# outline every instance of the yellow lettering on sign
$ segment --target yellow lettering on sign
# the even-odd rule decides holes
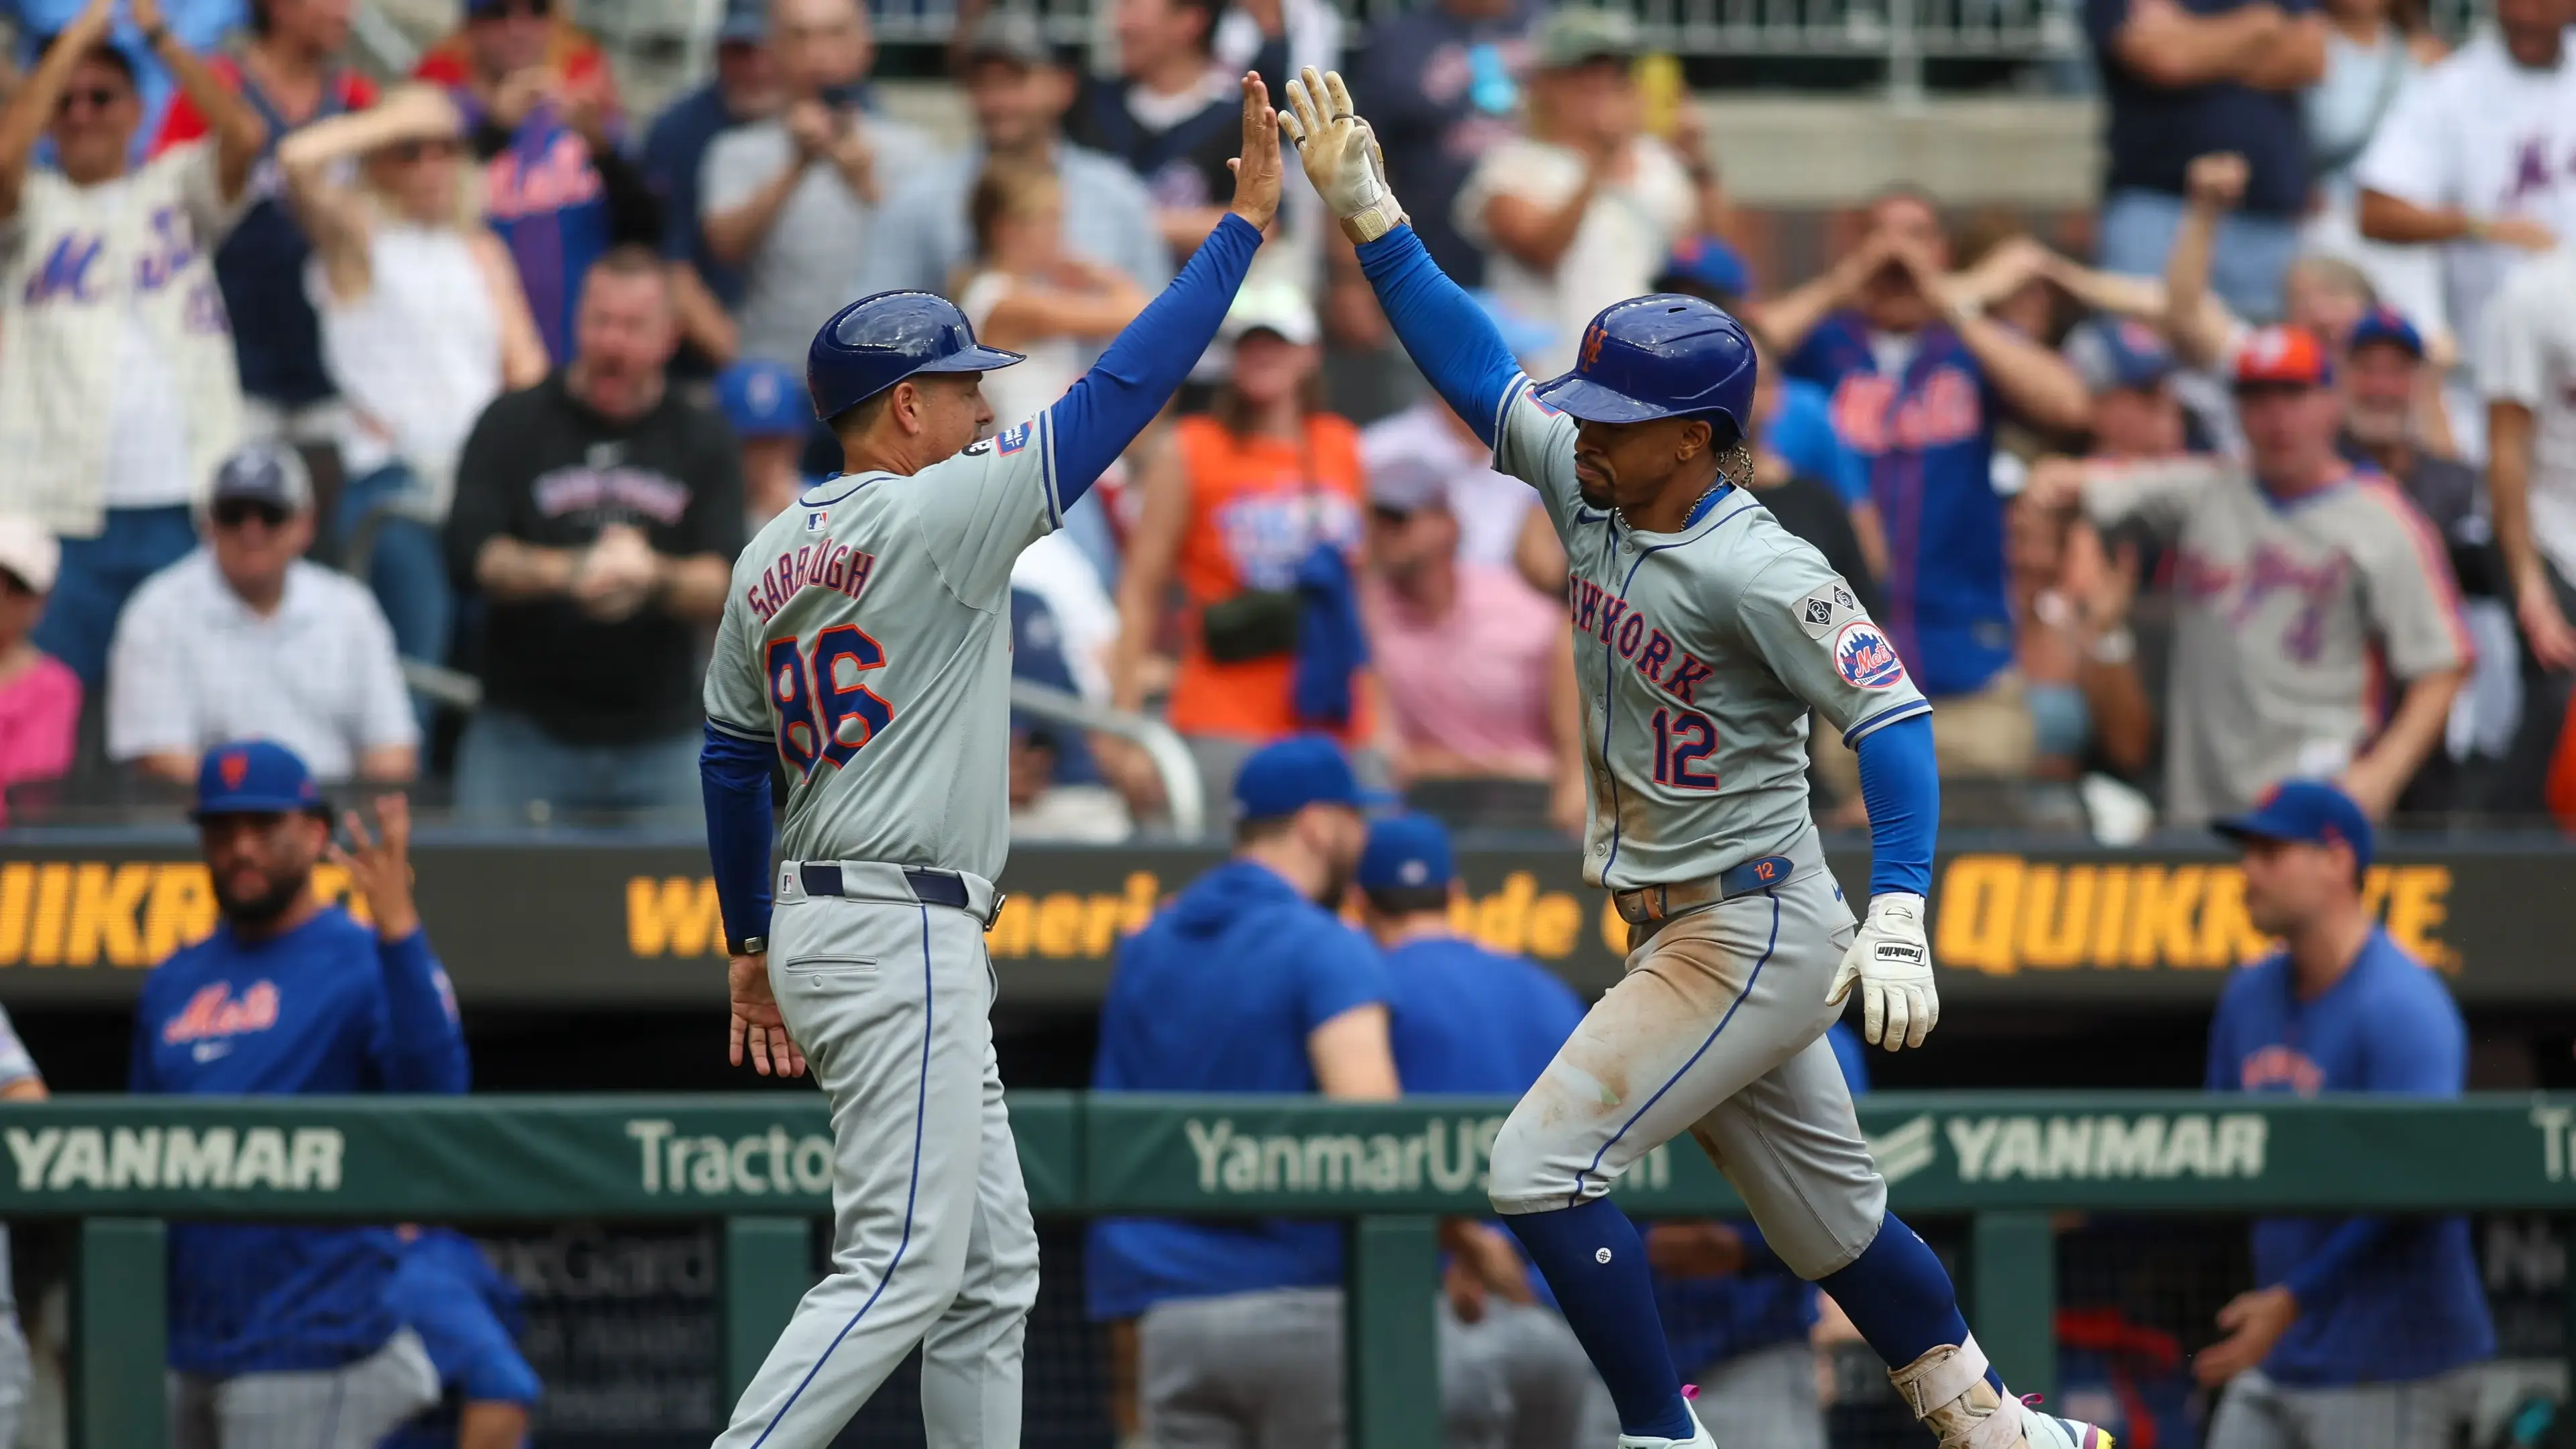
[[[1011,895],[1005,901],[992,928],[986,935],[987,954],[995,958],[1022,958],[1029,952],[1034,908],[1027,895]]]
[[[1160,887],[1158,877],[1150,872],[1139,871],[1128,874],[1124,887],[1124,908],[1119,924],[1119,934],[1132,935],[1140,931],[1148,924],[1160,901]]]
[[[2095,867],[2083,864],[2064,866],[2034,864],[2028,867],[2022,888],[2018,944],[2021,963],[2037,969],[2066,969],[2084,961],[2095,888]]]
[[[209,873],[203,865],[191,862],[169,862],[154,868],[152,887],[144,913],[141,944],[145,965],[160,962],[182,946],[200,941],[212,932],[219,914]],[[0,900],[5,900],[5,883],[0,881]]]
[[[12,862],[0,868],[0,964],[16,964],[22,959],[27,945],[36,874],[36,867],[30,862]]]
[[[2195,918],[2205,882],[2205,868],[2199,865],[2183,865],[2170,868],[2147,866],[2135,867],[2132,879],[2134,896],[2123,963],[2131,967],[2151,967],[2161,964],[2187,964],[2197,958],[2198,944]]]
[[[1057,958],[1071,957],[1077,954],[1084,912],[1082,899],[1068,891],[1046,894],[1038,903],[1035,930],[1035,946],[1040,955]]]
[[[1478,903],[1474,935],[1487,949],[1506,954],[1517,954],[1522,950],[1527,937],[1529,908],[1536,895],[1536,880],[1528,872],[1513,872],[1506,877],[1502,890]]]
[[[75,872],[69,863],[46,862],[39,867],[34,914],[29,930],[26,960],[30,966],[53,966],[61,963],[67,910]]]
[[[2014,936],[2025,872],[2023,862],[2014,856],[1968,855],[1957,858],[1943,871],[1937,899],[1935,961],[1949,966],[2001,975],[2013,974],[2018,968]]]
[[[630,952],[639,957],[673,956],[688,957],[721,954],[725,943],[720,904],[712,878],[667,877],[659,880],[641,876],[630,878],[627,887],[627,932]]]
[[[1124,898],[1116,895],[1098,894],[1087,897],[1081,944],[1083,955],[1093,958],[1107,957],[1116,939],[1125,909]]]
[[[1544,959],[1561,959],[1571,954],[1580,931],[1582,912],[1574,897],[1561,891],[1540,895],[1529,911],[1527,952]]]
[[[2392,938],[2428,965],[2447,972],[2457,972],[2463,963],[2459,953],[2438,937],[2439,929],[2447,921],[2447,895],[2453,881],[2450,867],[2439,865],[2409,865],[2395,868],[2391,873],[2387,901],[2386,926]]]
[[[2270,949],[2272,942],[2252,924],[2245,905],[2243,872],[2228,866],[2209,870],[2195,965],[2204,968],[2226,968],[2260,957]]]
[[[138,861],[117,866],[101,862],[82,862],[77,868],[65,955],[66,964],[77,967],[95,966],[103,957],[111,964],[139,959],[142,951],[136,921],[152,881],[153,867]]]
[[[1628,925],[1617,913],[1615,898],[1605,893],[1598,924],[1602,946],[1615,957],[1624,958],[1627,953]]]

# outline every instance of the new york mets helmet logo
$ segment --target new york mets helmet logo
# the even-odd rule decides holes
[[[1587,329],[1580,351],[1580,367],[1587,370],[1596,365],[1605,339],[1605,328],[1597,321]]]
[[[240,751],[232,751],[222,756],[218,763],[219,772],[226,789],[239,789],[245,779],[249,765],[248,757]]]
[[[1846,624],[1836,638],[1834,649],[1836,669],[1847,682],[1860,689],[1879,690],[1890,689],[1905,678],[1904,668],[1893,646],[1875,624],[1865,619]]]

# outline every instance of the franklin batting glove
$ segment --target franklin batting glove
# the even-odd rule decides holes
[[[1286,86],[1290,109],[1279,113],[1280,128],[1296,145],[1309,180],[1354,244],[1375,240],[1409,220],[1388,186],[1382,152],[1369,124],[1357,115],[1341,75],[1308,67]]]
[[[1890,1051],[1921,1045],[1938,1020],[1939,1005],[1924,927],[1924,899],[1918,894],[1891,891],[1873,897],[1867,916],[1834,976],[1827,1003],[1840,1005],[1857,982],[1863,994],[1865,1040]]]

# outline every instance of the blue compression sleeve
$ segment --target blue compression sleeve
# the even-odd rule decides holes
[[[1519,369],[1499,332],[1474,300],[1439,269],[1409,224],[1356,248],[1360,263],[1405,350],[1446,401],[1489,447],[1495,445],[1499,410]]]
[[[1090,370],[1049,410],[1061,504],[1069,508],[1160,412],[1214,338],[1247,272],[1262,233],[1230,211],[1197,249],[1177,278],[1117,337]]]
[[[387,1085],[393,1092],[464,1093],[470,1083],[470,1060],[449,988],[424,928],[416,928],[397,942],[378,941],[377,951],[388,1004],[389,1054]]]
[[[2349,1217],[2277,1285],[2289,1289],[2304,1309],[2317,1304],[2321,1290],[2385,1237],[2393,1224],[2386,1218],[2367,1216]]]
[[[1940,797],[1931,721],[1927,715],[1917,715],[1866,734],[1856,746],[1862,795],[1868,811],[1872,841],[1871,895],[1899,891],[1928,896]]]
[[[729,938],[767,937],[773,905],[768,876],[773,830],[770,765],[774,748],[766,742],[748,739],[708,723],[700,763],[711,864],[723,921]]]

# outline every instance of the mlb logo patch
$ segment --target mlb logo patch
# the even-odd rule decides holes
[[[1858,620],[1845,626],[1836,637],[1834,655],[1837,672],[1850,684],[1858,688],[1875,691],[1892,688],[1905,678],[1904,668],[1892,645],[1873,622]]]
[[[804,522],[804,532],[815,533],[824,531],[828,518],[828,510],[817,510],[807,511]]]
[[[1031,424],[1023,423],[998,434],[995,441],[1001,454],[1010,455],[1022,450],[1028,443],[1031,431]]]

